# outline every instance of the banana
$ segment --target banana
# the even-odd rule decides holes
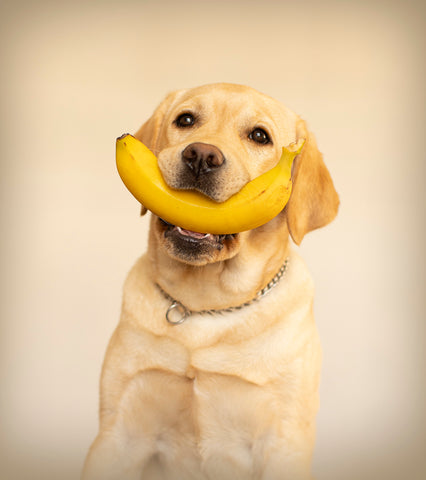
[[[276,216],[285,206],[290,196],[292,187],[291,174],[291,166],[294,159],[300,152],[303,146],[304,140],[300,140],[296,143],[283,148],[280,160],[276,166],[249,182],[238,192],[222,203],[215,202],[204,195],[195,191],[171,189],[165,182],[158,166],[156,156],[141,142],[131,135],[125,134],[116,140],[116,161],[119,174],[126,187],[141,204],[158,216],[170,223],[192,231],[215,234],[228,234],[237,233],[261,226]]]

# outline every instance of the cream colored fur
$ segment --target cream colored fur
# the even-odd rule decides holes
[[[178,258],[162,235],[158,218],[152,215],[148,251],[136,263],[125,282],[121,318],[108,347],[102,371],[99,433],[89,451],[83,473],[83,480],[305,480],[310,479],[315,430],[314,421],[318,406],[318,388],[321,358],[320,344],[312,313],[313,285],[303,261],[289,246],[289,233],[298,244],[306,232],[330,222],[337,212],[338,198],[314,140],[301,119],[275,101],[247,87],[221,84],[172,93],[137,134],[158,155],[171,178],[178,165],[179,152],[190,142],[205,139],[221,148],[227,159],[229,172],[237,172],[224,196],[228,197],[245,182],[271,167],[278,160],[280,148],[303,135],[307,142],[294,167],[295,186],[290,202],[281,214],[263,227],[242,234],[222,251],[189,261]],[[155,284],[192,310],[223,308],[250,300],[273,277],[288,256],[289,266],[281,282],[262,299],[238,311],[210,316],[194,314],[183,324],[175,326],[166,323],[165,314],[170,303]],[[201,109],[206,120],[197,131],[180,133],[172,127],[172,120],[181,110]],[[265,124],[275,143],[266,149],[251,144],[242,134],[252,122]],[[227,184],[225,175],[218,184]]]

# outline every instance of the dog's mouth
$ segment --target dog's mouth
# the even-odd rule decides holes
[[[232,234],[220,234],[220,235],[208,233],[204,233],[188,230],[176,225],[174,225],[160,218],[159,217],[160,224],[164,233],[165,238],[168,238],[174,242],[180,243],[183,242],[182,245],[186,245],[196,247],[203,246],[213,248],[220,250],[227,244],[231,242],[237,238],[238,233]]]

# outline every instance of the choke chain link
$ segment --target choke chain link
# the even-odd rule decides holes
[[[289,259],[287,258],[277,273],[263,289],[257,292],[256,296],[252,299],[240,305],[221,309],[211,309],[195,311],[190,310],[181,303],[174,299],[157,284],[157,286],[165,297],[172,302],[168,308],[165,316],[168,323],[175,325],[183,324],[191,315],[210,315],[230,313],[236,311],[238,311],[256,302],[269,293],[279,282],[287,270]],[[174,320],[171,318],[174,311],[178,312],[181,316]]]

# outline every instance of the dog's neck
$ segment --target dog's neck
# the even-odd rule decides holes
[[[277,272],[287,257],[289,248],[287,237],[278,239],[264,238],[260,255],[253,246],[251,242],[247,242],[234,257],[230,259],[201,266],[192,266],[174,259],[158,249],[149,247],[149,257],[151,261],[151,279],[171,297],[179,302],[189,309],[195,311],[213,309],[217,310],[240,305],[253,299],[259,291],[267,285]]]
[[[192,316],[197,314],[202,315],[215,315],[229,313],[241,310],[244,308],[249,306],[258,301],[270,292],[275,287],[276,287],[286,272],[289,260],[288,257],[276,274],[265,287],[256,293],[255,297],[248,301],[236,306],[230,306],[220,309],[211,309],[194,311],[190,310],[178,301],[176,300],[168,294],[157,284],[157,286],[160,290],[165,298],[171,302],[165,316],[167,321],[171,324],[178,325],[184,322]]]

